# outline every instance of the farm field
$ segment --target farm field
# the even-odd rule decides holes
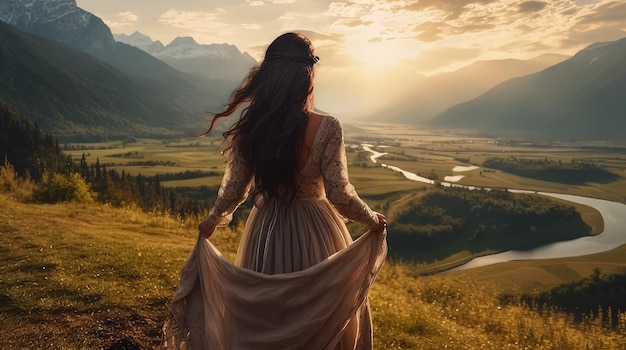
[[[360,192],[374,197],[426,187],[424,183],[406,182],[401,174],[382,169],[371,162],[368,154],[358,147],[362,144],[371,144],[376,151],[388,153],[377,160],[381,163],[392,165],[428,178],[443,182],[446,176],[463,176],[456,184],[490,188],[506,188],[574,194],[626,203],[626,146],[612,143],[553,143],[471,137],[460,135],[444,135],[407,126],[384,125],[385,135],[380,135],[381,125],[359,125],[346,127],[345,137],[351,180]],[[220,137],[213,136],[200,139],[181,139],[163,140],[137,139],[135,143],[110,142],[66,145],[65,152],[70,153],[74,159],[80,159],[83,153],[90,164],[98,161],[112,169],[122,170],[133,175],[140,174],[148,176],[197,170],[223,172],[224,160],[219,151]],[[480,166],[486,159],[494,157],[512,157],[569,163],[576,159],[590,162],[619,176],[618,180],[607,183],[587,183],[574,185],[528,178],[492,169],[481,169],[459,172],[452,170],[457,166]],[[163,181],[164,186],[218,186],[222,176],[217,175],[182,181]]]
[[[462,179],[456,183],[460,184],[491,188],[509,188],[572,194],[597,198],[626,203],[626,144],[604,143],[554,143],[519,140],[472,137],[461,135],[442,135],[434,132],[417,130],[409,126],[384,125],[385,135],[379,135],[380,125],[359,125],[363,129],[348,136],[376,146],[375,150],[389,153],[378,160],[382,163],[397,166],[405,170],[443,182],[446,176],[463,175]],[[480,166],[486,159],[494,157],[513,157],[534,160],[545,160],[564,163],[575,161],[590,162],[621,177],[617,180],[609,183],[589,183],[572,185],[527,178],[491,169],[480,169],[462,172],[451,171],[456,166]]]

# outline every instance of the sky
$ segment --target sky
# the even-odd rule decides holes
[[[320,84],[333,93],[354,89],[363,97],[379,94],[394,84],[396,89],[402,89],[405,82],[425,76],[456,70],[479,60],[514,58],[529,59],[548,53],[571,55],[595,42],[610,41],[626,37],[626,1],[588,0],[557,0],[533,1],[499,0],[205,0],[77,0],[78,6],[101,18],[115,34],[129,34],[138,31],[166,45],[179,36],[191,36],[201,44],[230,43],[260,61],[268,44],[277,36],[287,31],[299,31],[311,39],[320,58]],[[345,103],[347,110],[354,112],[364,98],[353,98]]]

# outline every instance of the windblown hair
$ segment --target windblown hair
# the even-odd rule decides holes
[[[313,65],[318,61],[318,57],[314,56],[311,42],[305,37],[296,33],[287,33],[278,37],[268,46],[263,62],[252,69],[239,88],[234,91],[224,111],[214,115],[210,128],[205,134],[211,130],[218,119],[232,114],[244,103],[250,104],[243,109],[240,119],[222,135],[227,139],[231,139],[230,147],[247,162],[254,174],[255,182],[253,195],[255,199],[262,194],[272,197],[295,196],[296,178],[298,170],[298,155],[302,145],[309,114],[313,107]]]

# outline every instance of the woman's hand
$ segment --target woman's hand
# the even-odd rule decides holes
[[[214,224],[210,222],[208,218],[202,222],[198,225],[198,229],[200,233],[201,234],[206,238],[208,239],[214,232],[216,228]]]
[[[376,231],[378,232],[382,232],[386,229],[387,225],[386,217],[382,214],[378,213],[376,213],[376,215],[378,218],[379,223],[377,228]]]

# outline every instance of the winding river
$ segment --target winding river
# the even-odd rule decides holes
[[[523,192],[536,193],[590,206],[599,211],[604,221],[604,231],[600,234],[593,236],[587,236],[571,240],[552,243],[529,250],[512,250],[476,258],[449,271],[468,269],[507,261],[518,260],[544,259],[579,256],[607,251],[622,245],[626,244],[626,204],[587,197],[563,194],[518,190],[509,189],[513,192]],[[374,145],[362,144],[363,149],[371,154],[370,160],[394,171],[402,173],[407,179],[431,184],[435,181],[417,175],[394,166],[379,163],[377,159],[386,154],[373,150]],[[445,178],[446,182],[442,182],[442,186],[456,186],[471,189],[477,188],[472,186],[458,185],[451,183],[461,179],[463,176],[456,175]],[[454,172],[471,171],[478,169],[478,167],[455,167]]]

